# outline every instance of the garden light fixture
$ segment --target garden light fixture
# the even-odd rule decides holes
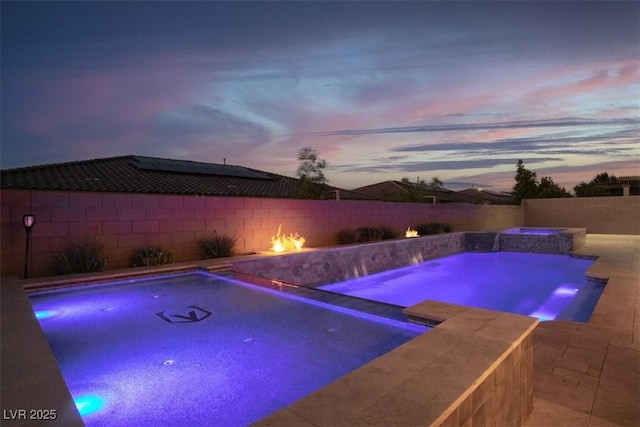
[[[31,214],[24,214],[23,217],[23,225],[25,229],[26,233],[25,257],[24,270],[24,278],[27,278],[28,271],[29,249],[30,239],[31,235],[31,231],[35,223],[35,215]]]

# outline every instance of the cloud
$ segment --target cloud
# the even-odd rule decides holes
[[[490,169],[498,166],[507,165],[514,165],[514,169],[518,159],[516,158],[484,158],[486,159],[464,160],[438,161],[412,161],[392,163],[367,164],[339,165],[333,167],[344,172],[372,173],[379,172],[419,172],[439,170],[460,170],[483,169]],[[534,158],[523,159],[527,165],[542,162],[563,160],[561,158],[553,157],[548,157],[542,158],[538,157]]]
[[[455,142],[445,143],[423,144],[395,147],[389,149],[393,152],[422,152],[429,153],[441,151],[464,151],[467,155],[475,153],[483,153],[487,154],[536,151],[548,153],[550,149],[559,153],[564,149],[568,152],[580,151],[586,155],[590,153],[589,144],[607,142],[607,147],[599,146],[596,152],[602,153],[603,149],[607,151],[617,151],[630,150],[636,147],[640,137],[635,129],[622,129],[624,130],[577,136],[570,136],[554,134],[548,134],[535,137],[528,137],[512,138],[490,141]]]
[[[427,125],[394,127],[363,129],[350,129],[310,132],[306,135],[317,136],[358,135],[399,133],[434,132],[469,131],[501,129],[517,129],[524,128],[528,129],[537,128],[550,128],[598,126],[625,125],[640,125],[640,119],[636,118],[622,118],[602,120],[581,118],[560,118],[556,119],[532,120],[524,120],[489,123],[461,124]]]

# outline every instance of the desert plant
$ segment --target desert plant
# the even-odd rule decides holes
[[[382,236],[382,240],[394,239],[399,237],[400,235],[397,231],[390,227],[386,226],[379,226],[378,228],[380,231]]]
[[[152,266],[165,265],[173,262],[174,256],[171,251],[160,247],[155,247],[147,247],[141,248],[135,251],[132,264],[133,267]]]
[[[226,235],[219,235],[214,231],[214,235],[204,236],[196,241],[199,254],[204,259],[209,259],[225,257],[230,257],[234,255],[234,248],[238,238]]]
[[[358,234],[356,230],[354,229],[343,229],[338,231],[336,235],[338,243],[339,244],[347,244],[356,243],[357,241]]]
[[[414,229],[419,232],[417,233],[421,236],[446,233],[451,231],[451,226],[447,224],[434,222],[418,224]]]
[[[380,226],[374,227],[368,226],[366,227],[360,227],[356,229],[344,229],[337,232],[337,239],[339,244],[362,243],[391,239],[399,237],[398,233],[393,229],[387,226]]]
[[[55,274],[69,274],[93,272],[103,271],[106,266],[106,260],[102,256],[104,246],[98,239],[88,236],[77,242],[68,241],[69,243],[67,247],[61,251],[53,255],[53,270]]]

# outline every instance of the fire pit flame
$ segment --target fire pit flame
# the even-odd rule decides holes
[[[278,253],[290,250],[301,250],[305,241],[304,237],[299,236],[298,233],[291,233],[287,236],[281,233],[281,224],[275,237],[271,237],[271,250]]]
[[[406,231],[405,236],[408,238],[418,237],[418,231],[414,230],[412,230],[409,226]]]

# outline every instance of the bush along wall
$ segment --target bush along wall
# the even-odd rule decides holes
[[[104,249],[104,244],[94,237],[87,236],[78,242],[68,241],[69,243],[67,247],[61,251],[53,255],[52,269],[54,274],[69,274],[95,272],[103,271],[106,267],[107,261],[101,256]]]
[[[337,232],[336,237],[339,244],[344,244],[361,243],[378,241],[392,239],[400,237],[399,233],[390,227],[386,226],[367,226],[365,227],[361,227],[354,229],[344,229]]]
[[[234,256],[235,251],[235,246],[238,238],[227,235],[219,235],[215,232],[211,235],[202,237],[196,242],[199,255],[203,259],[210,259],[228,257]]]
[[[170,250],[155,246],[146,247],[136,250],[133,256],[132,265],[134,267],[159,266],[172,263],[174,259],[174,255]]]
[[[418,233],[419,236],[431,235],[435,234],[439,234],[451,232],[451,226],[447,224],[443,223],[433,222],[429,222],[431,223],[426,223],[420,224],[414,227],[414,228]]]

